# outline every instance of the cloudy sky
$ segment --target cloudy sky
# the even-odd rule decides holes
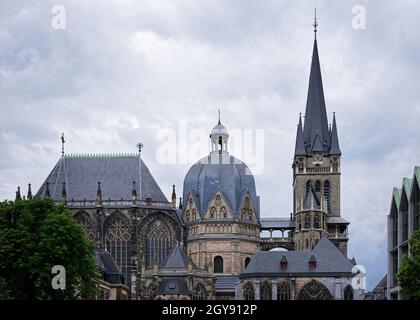
[[[136,152],[136,143],[144,143],[143,157],[163,190],[169,198],[173,182],[181,192],[183,179],[192,161],[204,156],[205,152],[186,162],[182,154],[191,152],[194,141],[187,133],[199,129],[206,135],[217,122],[217,109],[221,109],[223,123],[231,130],[256,132],[262,128],[264,135],[263,148],[257,154],[263,161],[263,170],[256,175],[257,189],[261,199],[261,215],[267,217],[289,216],[292,206],[292,161],[298,115],[305,107],[313,40],[312,30],[314,1],[188,0],[173,1],[145,0],[68,0],[54,1],[2,0],[0,8],[0,199],[13,199],[17,185],[24,186],[30,181],[36,190],[60,156],[60,134],[65,131],[67,153],[99,153]],[[411,176],[414,166],[420,164],[419,132],[420,116],[420,63],[419,55],[420,3],[415,0],[389,1],[318,1],[319,30],[318,40],[328,115],[336,112],[342,153],[342,216],[351,222],[350,229],[349,255],[367,268],[369,289],[386,273],[386,217],[390,205],[392,186],[400,186],[403,176]],[[176,134],[175,163],[165,164],[157,157],[162,130],[171,130]],[[366,29],[354,29],[352,7],[362,5],[366,10]],[[65,6],[65,29],[57,29],[51,9],[58,4]],[[205,150],[208,146],[205,139],[198,144]],[[187,147],[179,147],[187,141]]]

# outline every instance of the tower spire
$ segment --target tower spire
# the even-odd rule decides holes
[[[305,113],[304,128],[304,142],[307,153],[310,153],[315,142],[317,135],[322,148],[327,153],[330,145],[330,140],[326,110],[324,94],[320,66],[317,43],[317,39],[315,38],[314,42],[311,66],[308,91],[307,101]],[[317,21],[314,25],[316,33]]]
[[[306,155],[306,151],[305,149],[303,133],[302,122],[302,116],[300,112],[299,114],[299,122],[297,128],[296,140],[295,149],[295,156],[299,156]]]
[[[220,107],[218,110],[218,125],[221,125],[221,118]]]
[[[339,146],[339,142],[337,128],[335,115],[335,111],[333,114],[333,122],[331,132],[331,144],[329,153],[332,155],[341,155],[341,151]]]

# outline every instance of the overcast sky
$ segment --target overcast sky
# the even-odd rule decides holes
[[[313,21],[314,1],[188,0],[183,1],[135,0],[96,1],[74,0],[51,1],[1,0],[0,8],[0,199],[13,199],[17,185],[24,186],[31,181],[35,192],[61,155],[60,134],[65,131],[67,153],[99,153],[136,152],[136,143],[144,143],[143,157],[165,194],[169,197],[174,183],[180,196],[184,176],[192,163],[161,164],[155,155],[162,143],[157,137],[165,128],[176,132],[178,153],[185,152],[178,146],[188,138],[178,131],[182,125],[208,133],[217,122],[217,109],[221,109],[223,124],[230,130],[264,130],[263,169],[256,177],[257,191],[261,198],[261,217],[288,216],[292,208],[292,163],[298,114],[305,108],[313,41]],[[355,256],[358,263],[367,267],[369,289],[386,274],[386,217],[390,206],[392,186],[401,186],[403,176],[412,176],[414,166],[420,164],[419,132],[420,116],[420,61],[419,57],[420,2],[416,0],[389,1],[327,1],[317,0],[319,23],[318,42],[328,115],[336,114],[342,153],[342,216],[350,221],[349,257]],[[62,4],[66,10],[65,30],[52,28],[52,6]],[[366,29],[354,29],[352,8],[362,4],[366,10]],[[207,140],[199,144],[206,150]]]

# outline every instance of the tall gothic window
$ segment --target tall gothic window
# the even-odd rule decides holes
[[[172,251],[170,231],[166,223],[158,219],[154,220],[149,227],[146,238],[146,260],[147,266],[159,265],[163,263],[171,252]]]
[[[353,300],[353,290],[351,286],[349,285],[345,287],[344,292],[344,300]]]
[[[308,180],[306,184],[306,193],[310,193],[309,192],[311,189],[312,185],[312,181],[310,180]]]
[[[74,217],[74,218],[83,228],[88,239],[92,241],[93,242],[95,242],[96,238],[96,224],[95,222],[90,216],[87,212],[81,211],[83,212],[78,212]]]
[[[216,208],[214,207],[213,206],[210,210],[210,218],[212,218],[212,220],[215,216],[216,212]]]
[[[314,217],[314,228],[316,229],[320,229],[320,215],[318,214],[317,213]]]
[[[330,213],[330,183],[327,179],[324,183],[324,197],[326,202],[327,212]]]
[[[331,295],[329,291],[324,285],[317,281],[313,280],[306,284],[305,284],[299,293],[297,297],[297,300],[331,300]]]
[[[311,219],[310,214],[306,214],[304,218],[304,225],[305,229],[310,229],[311,227]]]
[[[254,287],[252,283],[248,282],[245,286],[243,290],[243,296],[244,300],[255,300],[254,289]]]
[[[218,195],[217,194],[216,199],[215,201],[217,206],[220,206],[221,204],[221,197],[222,196]]]
[[[106,224],[105,239],[108,251],[109,251],[116,263],[121,269],[124,279],[125,284],[130,287],[131,278],[129,274],[130,256],[130,242],[131,238],[130,229],[130,222],[128,218],[121,213],[117,213],[110,217],[110,220]]]
[[[223,273],[223,258],[220,256],[216,256],[214,259],[214,273]]]
[[[392,222],[392,227],[393,235],[392,239],[393,247],[396,247],[398,244],[398,211],[396,206],[394,202],[393,204],[391,216]]]
[[[277,295],[277,300],[290,300],[290,287],[288,282],[287,281],[283,281],[278,284]]]
[[[321,182],[318,180],[317,179],[315,186],[315,190],[316,192],[320,192],[321,190]]]
[[[193,300],[206,300],[207,298],[207,294],[205,289],[202,284],[197,284],[194,289],[192,297]]]
[[[260,294],[261,300],[272,300],[272,291],[271,284],[266,281],[264,281],[261,285],[260,290]]]
[[[226,218],[227,216],[227,210],[224,206],[223,208],[222,206],[221,211],[222,218]]]

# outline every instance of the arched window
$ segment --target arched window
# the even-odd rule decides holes
[[[223,273],[223,258],[220,256],[216,256],[214,259],[214,273]]]
[[[147,266],[159,265],[165,261],[167,257],[172,251],[170,231],[166,223],[156,218],[150,225],[147,232],[146,241],[146,260]]]
[[[252,258],[248,257],[246,258],[245,259],[245,268],[246,268],[251,260],[251,259]]]
[[[106,246],[108,250],[113,258],[115,262],[121,269],[124,279],[124,283],[130,287],[131,279],[129,275],[130,270],[129,269],[131,253],[130,243],[131,245],[130,220],[126,216],[120,213],[114,213],[105,223],[105,236]]]
[[[248,282],[245,286],[243,290],[243,294],[244,300],[255,300],[254,292],[254,288],[252,283]]]
[[[249,220],[253,220],[253,212],[251,208],[249,211]]]
[[[241,220],[244,220],[245,218],[245,209],[242,209],[241,214]]]
[[[304,225],[305,229],[310,229],[311,227],[311,219],[310,214],[306,214],[304,218]]]
[[[187,222],[190,220],[190,211],[188,210],[186,210],[185,219]]]
[[[206,300],[207,298],[207,294],[205,289],[202,284],[197,284],[194,289],[192,297],[193,300]]]
[[[344,292],[344,300],[353,300],[353,290],[351,286],[349,285],[345,287]]]
[[[308,180],[306,184],[306,193],[308,193],[311,189],[312,185],[312,181],[310,180]]]
[[[299,215],[298,222],[298,230],[301,230],[302,228],[302,223],[301,218]]]
[[[271,285],[269,282],[265,281],[261,284],[260,291],[260,296],[261,300],[272,300],[272,290]]]
[[[287,281],[283,281],[278,284],[277,295],[277,300],[290,300],[290,287],[288,282]]]
[[[74,218],[83,228],[88,239],[95,243],[96,240],[96,233],[97,235],[96,228],[96,224],[95,222],[87,212],[82,211],[75,214]]]
[[[297,300],[331,300],[331,295],[329,291],[324,285],[317,281],[313,280],[308,283],[303,286],[303,287],[300,291],[297,297]]]
[[[194,222],[197,218],[196,214],[196,210],[194,208],[192,211],[192,219]]]
[[[327,210],[328,214],[330,211],[330,183],[327,179],[324,183],[324,197],[326,202]]]
[[[315,186],[315,190],[316,192],[320,192],[321,190],[321,182],[318,180],[317,179]]]
[[[319,214],[316,214],[314,217],[314,228],[316,229],[320,229],[320,218]]]
[[[213,207],[210,209],[210,217],[213,219],[215,217],[216,209],[217,208]]]
[[[221,196],[219,195],[217,195],[215,200],[216,204],[216,206],[220,206],[221,204]]]
[[[309,241],[310,240],[306,239],[305,244],[306,244],[305,249],[309,249]]]
[[[227,209],[224,207],[222,207],[221,210],[222,217],[225,218],[227,217]]]

